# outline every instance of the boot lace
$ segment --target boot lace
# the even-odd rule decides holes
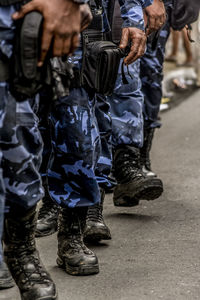
[[[22,280],[21,280],[23,284],[27,284],[28,286],[32,286],[37,283],[42,283],[47,282],[49,281],[47,272],[44,269],[40,263],[39,259],[36,252],[34,253],[30,252],[27,250],[21,248],[21,249],[18,248],[18,251],[20,250],[20,253],[18,252],[17,256],[14,260],[12,259],[10,266],[15,275],[19,278],[22,274],[24,275]],[[33,267],[31,268],[27,271],[27,265],[32,263]],[[25,243],[24,247],[30,247],[30,245],[26,244]]]
[[[64,232],[63,233],[66,239],[66,251],[70,252],[71,254],[78,253],[81,251],[83,251],[85,253],[90,253],[90,251],[85,245],[83,241],[81,226],[81,221],[75,215],[67,216],[66,216],[65,215],[60,217],[60,222],[59,226],[60,228],[60,232]],[[69,219],[72,218],[71,220]]]
[[[138,154],[134,154],[130,151],[127,148],[124,152],[124,150],[122,151],[121,152],[116,160],[114,167],[115,171],[115,176],[118,182],[123,183],[129,182],[131,179],[137,180],[145,177],[141,170],[140,162],[140,158]]]
[[[48,275],[41,264],[39,258],[35,245],[34,234],[35,226],[32,222],[29,223],[25,222],[23,228],[23,233],[21,228],[14,227],[14,224],[10,224],[10,228],[9,231],[12,231],[12,238],[18,242],[12,243],[9,245],[9,249],[6,253],[8,264],[13,274],[15,274],[16,278],[20,278],[23,273],[24,275],[22,280],[21,280],[23,284],[27,284],[27,286],[32,286],[36,283],[43,283],[49,281]],[[20,235],[28,238],[22,242]],[[32,263],[33,267],[27,269],[27,265],[31,265]],[[19,239],[19,241],[16,240]]]
[[[85,220],[89,221],[98,222],[103,222],[102,210],[102,206],[99,204],[97,204],[88,208],[87,219]]]
[[[53,200],[49,199],[43,199],[43,203],[40,209],[39,210],[38,215],[38,219],[42,219],[48,216],[55,215],[57,216],[59,212],[59,208],[58,205],[53,202]]]

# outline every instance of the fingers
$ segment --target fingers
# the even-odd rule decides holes
[[[73,34],[70,34],[70,33],[64,37],[58,36],[58,35],[54,38],[53,51],[53,56],[63,56],[67,55],[72,54],[77,47],[78,47],[79,43],[79,36],[77,33]]]
[[[73,54],[73,53],[79,45],[79,34],[74,34],[74,35],[71,40],[71,45],[70,49],[69,54]]]
[[[141,43],[141,44],[135,46],[132,48],[131,46],[131,50],[128,56],[124,59],[124,63],[127,65],[131,64],[132,63],[142,56],[144,55],[145,51],[145,43]]]
[[[149,17],[149,21],[148,26],[146,32],[147,36],[148,35],[153,32],[158,30],[162,27],[166,20],[166,17],[164,13],[163,15],[162,15],[158,17]]]
[[[81,25],[81,32],[87,28],[90,23],[90,20],[89,22],[87,18],[86,18],[82,20]]]
[[[67,56],[73,54],[74,50],[75,51],[79,44],[79,35],[77,34],[73,34],[75,35],[69,35],[68,38],[62,39],[59,36],[54,39],[53,50],[53,56]]]
[[[57,34],[54,38],[53,49],[53,56],[62,56],[63,53],[64,55],[63,50],[63,46],[65,41],[59,36]],[[68,46],[69,47],[65,47],[69,50],[68,48],[70,47]],[[68,42],[68,39],[67,40]]]
[[[128,28],[123,28],[122,31],[122,35],[119,47],[122,49],[126,48],[128,46],[129,38],[129,32]]]
[[[62,50],[62,55],[69,55],[71,51],[70,52],[71,46],[71,37],[68,37],[68,39],[65,39],[63,42],[63,47],[61,48]]]
[[[53,36],[53,32],[50,27],[49,29],[48,22],[47,24],[44,20],[43,29],[41,44],[41,53],[40,58],[38,63],[38,67],[41,67],[43,64],[46,57],[48,51],[50,47]]]
[[[154,30],[156,31],[160,29],[163,24],[162,17],[158,17],[160,18],[156,18],[155,23],[155,29]]]
[[[139,47],[139,41],[135,40],[133,45],[131,47],[130,51],[128,55],[124,60],[124,63],[128,65],[134,61],[135,61],[135,58],[137,55]]]
[[[146,37],[144,33],[142,32],[143,33],[136,34],[132,36],[131,40],[132,44],[131,49],[128,55],[124,60],[124,63],[127,64],[127,65],[132,63],[144,54],[145,50],[146,41]]]
[[[15,12],[12,16],[13,19],[16,20],[22,18],[28,13],[32,11],[37,10],[39,11],[39,7],[35,4],[37,3],[30,1],[32,2],[30,2],[23,6],[21,8],[18,12]]]
[[[93,17],[90,9],[88,5],[89,4],[84,4],[82,5],[81,6],[81,31],[82,31],[87,28],[91,21],[92,21]]]
[[[156,18],[151,16],[149,18],[149,29],[151,32],[156,30]]]
[[[163,24],[165,24],[166,20],[166,14],[163,14],[161,18],[162,25]]]
[[[148,26],[146,32],[147,35],[151,34],[153,31],[156,31],[156,25],[157,27],[156,23],[157,25],[157,19],[155,17],[149,16],[148,19]]]

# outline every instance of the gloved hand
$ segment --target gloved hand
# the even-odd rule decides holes
[[[174,6],[173,8],[171,24],[173,29],[175,30],[179,30],[183,29],[185,25],[190,24],[196,21],[198,18],[200,7],[200,1],[198,0],[174,0]]]

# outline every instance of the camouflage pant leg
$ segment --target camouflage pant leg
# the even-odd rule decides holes
[[[94,171],[99,157],[100,149],[99,133],[97,129],[96,119],[94,113],[94,99],[90,99],[86,91],[82,88],[71,89],[69,96],[60,99],[54,103],[51,116],[52,118],[53,130],[52,141],[53,149],[48,171],[48,177],[49,191],[52,199],[53,199],[59,204],[63,206],[73,207],[88,206],[92,205],[100,201],[100,195],[98,185]]]
[[[3,126],[0,130],[1,139],[0,144],[3,154],[2,162],[3,178],[6,191],[6,199],[10,204],[14,203],[27,209],[35,205],[40,200],[43,195],[43,190],[41,187],[41,179],[38,171],[41,163],[42,147],[42,140],[38,128],[38,120],[32,110],[28,100],[20,103],[17,103],[10,93],[8,85],[6,84],[0,87],[0,101],[1,103],[5,102],[6,110]]]
[[[152,50],[152,43],[149,41],[147,44],[147,50],[145,54],[141,59],[140,73],[140,77],[142,82],[142,91],[144,95],[144,121],[145,127],[161,127],[157,119],[160,105],[162,97],[162,90],[163,70],[163,66],[165,50],[166,43],[170,32],[170,20],[169,18],[165,25],[161,31],[158,40],[157,45],[155,50]]]
[[[1,243],[3,232],[3,228],[4,216],[5,198],[5,189],[3,179],[3,174],[2,169],[0,166],[0,264],[2,262],[3,256],[2,241]],[[2,154],[1,150],[0,153],[0,165],[1,166]],[[0,108],[0,115],[1,113],[0,119],[0,123],[1,121],[2,111]]]
[[[39,201],[43,194],[43,191],[41,187],[41,180],[38,171],[41,162],[42,142],[40,134],[38,130],[38,121],[30,106],[29,101],[17,103],[9,91],[9,85],[2,82],[0,85],[0,100],[1,106],[5,108],[5,113],[3,123],[0,129],[0,148],[3,154],[2,160],[3,178],[6,194],[6,199],[10,204],[14,203],[28,209],[33,206]],[[9,60],[13,51],[12,46],[13,40],[16,33],[14,23],[12,19],[12,15],[19,6],[17,5],[10,5],[12,6],[0,7],[0,59],[4,59],[5,55]]]
[[[100,135],[101,145],[101,151],[100,155],[95,172],[97,178],[98,184],[102,187],[108,187],[108,188],[113,185],[113,182],[109,176],[110,172],[111,172],[112,162],[112,146],[111,142],[112,128],[112,122],[111,117],[109,111],[110,107],[107,101],[106,97],[97,94],[96,99],[95,113],[98,125]]]
[[[40,168],[40,174],[42,178],[43,184],[46,184],[47,173],[48,165],[52,150],[51,135],[51,123],[50,116],[51,102],[51,98],[52,96],[46,91],[42,91],[40,94],[40,99],[38,108],[36,113],[39,119],[39,129],[43,140],[44,146],[43,144],[42,162]]]
[[[1,243],[3,231],[4,212],[5,198],[5,193],[4,189],[3,176],[2,169],[0,169],[0,263],[1,263],[3,256],[2,243]]]
[[[0,264],[3,258],[3,252],[1,240],[2,240],[3,230],[4,215],[5,199],[5,188],[3,180],[2,163],[2,151],[0,147]],[[5,114],[5,107],[4,103],[0,102],[0,128],[2,128],[4,120]],[[1,140],[1,136],[0,138]]]
[[[121,65],[120,65],[117,79],[114,91],[111,97],[107,97],[110,104],[110,109],[112,121],[112,142],[115,147],[122,144],[132,145],[136,147],[141,147],[143,143],[143,118],[142,114],[143,100],[143,95],[141,91],[141,82],[139,76],[139,66],[140,62],[138,60],[129,66],[129,75],[125,66],[125,74],[129,84],[123,84],[122,79],[121,69]]]

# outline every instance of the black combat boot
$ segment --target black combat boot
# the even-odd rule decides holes
[[[118,183],[118,184],[114,191],[114,196],[113,200],[115,206],[133,206],[138,205],[140,200],[153,200],[157,198],[162,194],[163,190],[163,186],[161,180],[155,177],[147,177],[142,171],[140,163],[140,151],[136,148],[128,145],[124,145],[117,148],[114,154],[114,159],[113,161],[115,173],[115,177]]]
[[[152,142],[154,134],[155,128],[148,128],[144,129],[144,141],[143,146],[140,150],[140,156],[141,166],[143,171],[146,175],[147,176],[156,177],[157,175],[152,171],[151,166],[150,155],[150,151],[152,146]]]
[[[3,261],[1,261],[0,264],[0,289],[4,289],[13,287],[14,286],[14,282],[10,273],[5,262]]]
[[[58,228],[58,217],[60,208],[50,197],[48,192],[46,188],[45,189],[45,195],[42,200],[42,205],[40,209],[39,210],[37,223],[36,228],[36,234],[35,232],[36,237],[42,237],[50,235],[56,232]]]
[[[86,275],[95,274],[99,272],[98,260],[95,254],[84,245],[83,238],[82,229],[85,225],[87,211],[86,207],[70,209],[72,208],[62,208],[59,218],[58,241],[58,255],[57,262],[58,266],[65,269],[68,274],[73,275]]]
[[[109,229],[107,225],[105,224],[102,212],[103,212],[103,205],[105,196],[105,192],[104,189],[101,189],[101,199],[100,203],[93,205],[95,206],[90,206],[88,209],[86,220],[86,225],[84,231],[84,237],[85,241],[97,242],[101,240],[110,240],[111,238],[111,234]]]
[[[22,300],[50,300],[57,299],[56,292],[56,288],[50,276],[42,265],[40,261],[39,255],[36,249],[34,235],[35,235],[36,215],[36,211],[35,207],[27,212],[16,211],[12,213],[11,212],[6,216],[5,225],[5,237],[4,241],[5,247],[5,255],[9,269],[20,291]]]

